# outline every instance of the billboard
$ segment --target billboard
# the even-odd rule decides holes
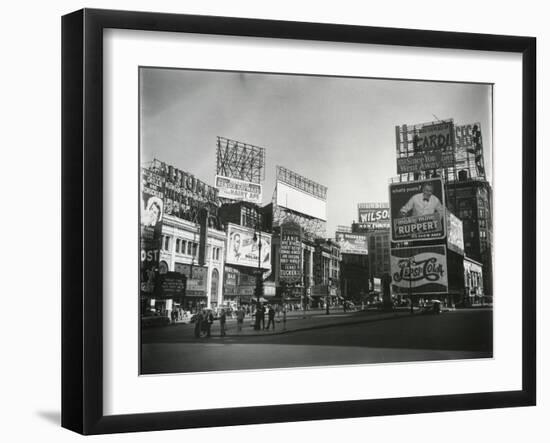
[[[228,246],[226,250],[226,263],[234,265],[250,267],[266,269],[271,270],[271,234],[262,232],[258,234],[253,229],[228,223],[227,231],[228,241]],[[259,255],[261,241],[261,258]]]
[[[251,202],[261,204],[262,200],[262,185],[260,184],[234,178],[217,175],[215,179],[215,186],[219,192],[219,197],[241,201]]]
[[[417,154],[406,157],[397,158],[397,173],[399,174],[420,172],[426,170],[430,170],[444,168],[453,166],[454,162],[454,155],[452,151],[433,151]]]
[[[369,231],[390,229],[390,218],[389,203],[358,203],[358,218],[361,229],[365,229]]]
[[[276,204],[284,208],[324,221],[326,221],[326,207],[327,187],[322,185],[281,166],[277,166],[276,177]]]
[[[418,131],[415,131],[413,138],[413,146],[415,147],[415,151],[430,151],[439,150],[437,151],[452,150],[454,148],[453,137],[453,122],[439,122],[439,123],[423,125]]]
[[[147,169],[143,168],[141,172],[141,196],[140,219],[140,290],[142,294],[152,296],[155,289],[158,272],[161,242],[162,223],[162,219],[164,215],[164,178],[161,176]]]
[[[368,251],[367,236],[360,234],[354,234],[346,232],[335,232],[336,242],[339,244],[341,253],[355,254],[368,255]]]
[[[185,275],[186,279],[186,296],[206,296],[207,286],[207,280],[208,268],[204,266],[176,263],[175,264],[175,272]]]
[[[159,283],[158,289],[155,295],[156,298],[181,298],[185,296],[186,286],[186,279],[185,275],[177,272],[168,272],[165,274],[161,274],[159,277],[160,282]]]
[[[455,139],[457,162],[458,166],[468,168],[471,160],[475,165],[476,175],[480,177],[485,177],[485,170],[483,156],[483,147],[481,131],[481,124],[477,122],[474,123],[455,126]]]
[[[152,168],[155,172],[163,178],[165,183],[164,190],[164,201],[165,213],[189,221],[196,222],[198,217],[199,210],[204,209],[208,210],[209,224],[216,224],[217,211],[219,206],[218,193],[217,189],[201,181],[191,174],[174,167],[158,160],[154,160]]]
[[[296,188],[281,181],[277,181],[276,186],[276,201],[277,205],[321,220],[326,221],[326,201],[316,196]]]
[[[391,267],[392,283],[401,293],[405,293],[410,290],[414,295],[423,294],[439,294],[448,292],[448,282],[446,248],[444,245],[436,245],[423,247],[391,249]]]
[[[449,249],[459,254],[464,255],[464,247],[463,228],[463,224],[461,220],[453,214],[447,210],[447,245]]]
[[[390,184],[390,209],[392,241],[399,242],[403,241],[444,239],[446,234],[446,226],[445,205],[443,183],[440,178],[419,181],[394,183]]]
[[[291,284],[299,284],[302,280],[302,232],[301,228],[298,224],[291,222],[286,222],[281,225],[281,236],[279,256],[280,260],[279,280]]]

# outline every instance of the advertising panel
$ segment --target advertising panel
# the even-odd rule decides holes
[[[291,284],[301,283],[302,279],[302,233],[301,228],[297,223],[287,222],[281,225],[281,239],[279,255],[280,263],[279,280]]]
[[[406,182],[394,183],[390,185],[390,208],[392,241],[426,240],[443,239],[446,234],[446,227],[445,204],[442,179],[437,178],[413,182]]]
[[[209,224],[215,224],[217,215],[218,206],[218,190],[195,177],[191,174],[168,165],[161,161],[155,160],[154,167],[156,172],[163,177],[165,182],[164,193],[164,199],[165,213],[186,220],[196,222],[199,210],[202,209],[208,210]]]
[[[277,205],[321,220],[326,221],[326,200],[308,193],[281,181],[277,181],[276,186],[276,201]]]
[[[406,157],[397,158],[397,173],[399,174],[420,172],[425,170],[429,170],[452,167],[454,163],[454,155],[452,151],[440,151],[436,150],[418,154],[416,154]]]
[[[453,122],[441,122],[439,123],[431,124],[422,126],[414,135],[413,144],[415,146],[415,150],[420,151],[432,151],[437,150],[441,151],[453,149]]]
[[[368,255],[368,249],[367,236],[363,234],[355,234],[344,232],[336,232],[336,242],[339,244],[341,253],[354,254]]]
[[[186,286],[186,278],[183,274],[175,272],[168,272],[165,274],[161,274],[159,278],[160,282],[158,289],[155,295],[156,298],[181,298],[185,296]]]
[[[183,274],[187,277],[186,284],[186,296],[206,296],[208,268],[203,266],[175,263],[175,272]]]
[[[459,165],[465,162],[467,163],[470,158],[474,160],[477,173],[477,176],[484,177],[485,171],[483,156],[483,147],[481,129],[481,124],[477,122],[469,124],[455,126],[455,140],[457,160]]]
[[[142,169],[141,174],[141,197],[140,220],[140,286],[141,294],[152,296],[155,289],[160,253],[162,225],[162,220],[164,213],[163,190],[164,192],[164,179],[159,175],[146,169]]]
[[[360,203],[358,206],[358,217],[360,228],[370,231],[390,229],[390,218],[389,203]]]
[[[234,200],[250,202],[261,204],[262,200],[262,185],[257,183],[250,182],[234,178],[217,175],[215,179],[215,186],[219,192],[219,197],[226,198]]]
[[[259,264],[261,269],[271,269],[271,234],[262,232],[255,235],[255,231],[253,229],[229,223],[227,228],[228,242],[226,261],[227,264],[257,268]],[[259,254],[261,248],[261,256],[259,262]]]
[[[444,245],[394,249],[391,250],[391,266],[392,284],[399,289],[402,293],[411,290],[413,294],[439,294],[448,292],[448,282],[446,248]]]
[[[447,210],[447,245],[449,249],[459,254],[464,255],[464,250],[463,225],[462,220],[461,220],[453,214]]]

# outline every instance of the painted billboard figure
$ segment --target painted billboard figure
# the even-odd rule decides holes
[[[145,211],[142,218],[144,226],[148,226],[155,227],[157,223],[162,220],[162,208],[163,204],[161,199],[155,196],[149,198]]]
[[[422,188],[422,192],[412,196],[406,204],[401,208],[400,212],[402,216],[407,216],[412,212],[411,216],[421,216],[435,214],[439,215],[440,219],[443,215],[443,206],[439,198],[433,195],[434,186],[430,183],[425,183]]]

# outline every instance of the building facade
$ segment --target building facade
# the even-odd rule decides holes
[[[193,311],[201,307],[210,307],[214,308],[222,303],[223,297],[223,281],[225,258],[226,232],[211,228],[207,229],[205,256],[204,264],[199,263],[200,237],[200,228],[198,224],[172,216],[166,215],[163,220],[159,270],[161,274],[165,272],[175,272],[183,274],[187,277],[187,283],[183,305],[183,309]]]

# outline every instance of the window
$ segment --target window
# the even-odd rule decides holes
[[[192,246],[192,255],[195,256],[197,255],[197,251],[198,247],[197,243],[194,243],[193,241]]]
[[[181,241],[178,237],[178,239],[176,239],[175,252],[178,253],[180,252],[180,247]]]
[[[220,258],[220,248],[217,248],[216,251],[216,260],[219,260]]]
[[[181,240],[181,253],[184,254],[186,253],[187,243],[185,240]]]
[[[169,251],[170,245],[170,237],[168,236],[164,236],[164,250]]]
[[[193,243],[189,241],[187,244],[187,255],[191,255],[192,253],[192,247]]]

